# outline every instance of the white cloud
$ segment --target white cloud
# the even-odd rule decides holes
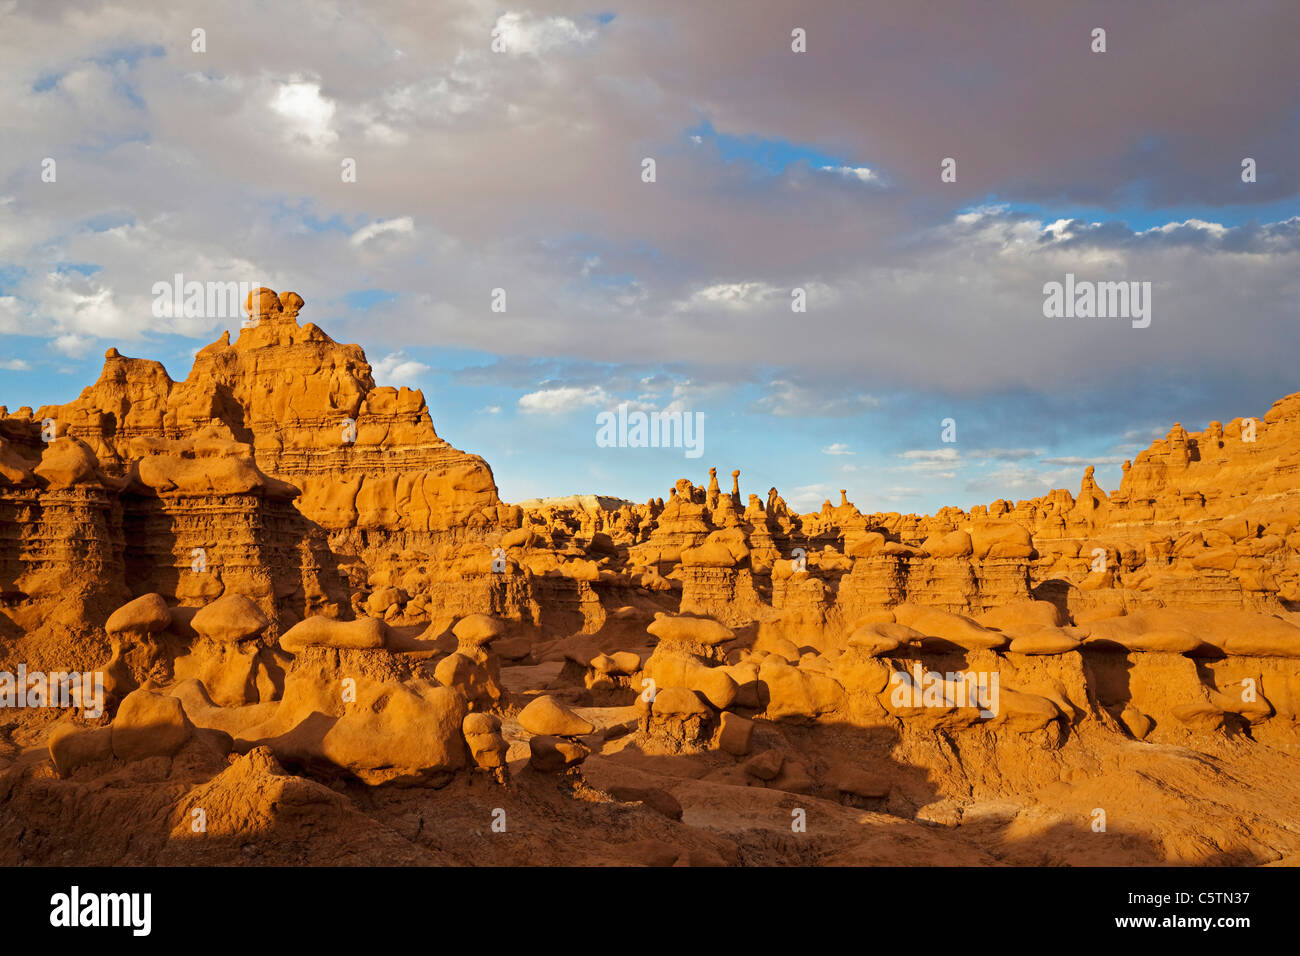
[[[511,12],[499,16],[491,34],[502,41],[506,53],[514,55],[536,55],[567,46],[578,46],[588,43],[596,37],[595,29],[582,29],[572,20],[563,16],[537,17],[530,13],[519,13]]]
[[[836,166],[827,165],[819,167],[823,171],[830,172],[848,178],[855,179],[861,182],[880,185],[882,181],[880,176],[872,170],[866,167]]]
[[[413,218],[407,216],[386,220],[377,221],[359,229],[351,235],[349,241],[352,246],[360,246],[377,237],[385,234],[408,235],[414,232]]]
[[[897,454],[908,463],[901,466],[896,470],[922,473],[931,478],[950,480],[956,476],[952,467],[961,463],[961,454],[955,448],[942,448],[940,449],[922,449],[910,450]]]
[[[18,299],[12,296],[0,296],[0,333],[14,333],[23,331],[26,310]]]
[[[0,369],[11,371],[23,371],[30,368],[29,364],[25,361],[21,359],[4,359],[0,361]]]
[[[336,109],[335,103],[322,95],[318,83],[299,80],[294,80],[278,86],[271,100],[270,107],[285,120],[290,133],[305,140],[314,147],[330,146],[338,140],[338,134],[331,127]]]
[[[414,387],[423,373],[429,371],[429,366],[414,360],[406,359],[402,351],[397,351],[371,363],[373,377],[378,385],[405,386]]]
[[[137,337],[141,330],[141,321],[134,319],[118,305],[113,289],[98,276],[88,277],[76,272],[48,273],[36,310],[54,320],[57,330],[67,333],[58,341],[66,343],[83,340],[87,336],[104,338]],[[72,345],[55,345],[65,351]]]
[[[686,301],[678,304],[677,310],[691,310],[703,307],[721,307],[734,310],[746,310],[767,302],[780,291],[772,285],[758,281],[746,281],[742,282],[720,283],[699,289],[692,293]]]
[[[79,358],[87,354],[91,343],[89,339],[72,333],[66,333],[54,339],[53,346],[57,351],[70,357]]]
[[[801,385],[787,379],[775,379],[768,385],[768,393],[754,402],[751,407],[752,411],[782,417],[852,417],[878,406],[880,401],[869,395],[859,393],[846,395],[833,392],[828,388],[819,388]]]
[[[943,448],[941,449],[926,449],[910,450],[899,453],[898,457],[911,461],[932,462],[954,462],[959,460],[961,454],[954,448]]]
[[[1055,488],[1077,486],[1080,475],[1069,468],[1048,472],[1013,464],[999,470],[990,472],[969,481],[966,486],[966,490],[994,495],[1003,498],[1011,498],[1019,496],[1032,497],[1043,495]]]
[[[1205,232],[1217,238],[1222,238],[1227,230],[1222,224],[1210,222],[1195,218],[1191,218],[1180,222],[1172,222],[1145,230],[1144,234],[1170,234],[1185,229]]]
[[[518,402],[519,408],[524,412],[532,414],[564,414],[585,407],[609,404],[610,399],[604,389],[598,386],[579,387],[575,386],[563,386],[554,388],[543,389],[523,395]]]
[[[834,443],[822,449],[823,454],[835,456],[850,455],[855,453],[849,449],[849,446],[843,443]]]

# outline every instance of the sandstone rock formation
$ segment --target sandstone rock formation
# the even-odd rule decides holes
[[[311,806],[330,842],[312,862],[374,860],[352,835],[365,833],[395,861],[700,864],[925,862],[1032,863],[1266,862],[1295,858],[1300,699],[1300,394],[1280,400],[1264,418],[1172,431],[1126,465],[1120,488],[1105,493],[1089,468],[1078,490],[926,516],[861,512],[844,493],[810,514],[794,514],[775,488],[748,494],[736,469],[728,492],[712,467],[703,486],[686,478],[645,504],[594,495],[502,503],[487,464],[438,438],[420,392],[377,386],[362,351],[298,320],[303,298],[257,289],[245,328],[201,350],[186,381],[174,382],[161,365],[108,351],[101,379],[68,405],[0,414],[0,671],[101,674],[105,712],[78,701],[0,711],[0,838],[5,862],[215,862],[256,831],[272,862],[294,862],[303,824],[294,807]],[[524,836],[511,857],[476,837],[500,810]],[[183,816],[200,807],[212,823],[207,843],[184,836]],[[789,828],[790,800],[817,813],[817,825],[798,837]],[[1105,806],[1117,839],[1096,839],[1088,815]],[[409,788],[434,812],[410,826]],[[613,839],[634,820],[636,841]],[[129,842],[106,819],[141,834]]]

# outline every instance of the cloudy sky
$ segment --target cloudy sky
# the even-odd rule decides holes
[[[601,2],[510,5],[475,0],[105,3],[71,0],[0,0],[0,405],[66,402],[97,377],[106,347],[163,361],[175,379],[187,376],[194,351],[240,320],[154,309],[155,283],[251,281],[304,296],[303,318],[365,348],[380,383],[423,388],[440,435],[490,461],[505,498],[596,492],[639,499],[665,494],[674,478],[740,468],[746,492],[778,486],[793,504],[812,509],[843,487],[863,510],[922,511],[1077,488],[1083,467],[1095,463],[1103,488],[1118,484],[1119,464],[1179,420],[1187,427],[1265,413],[1275,399],[1300,389],[1300,125],[1299,6],[1292,0],[1158,0],[1045,4],[1038,0]],[[594,417],[617,404],[704,414],[703,457],[689,460],[682,449],[599,448]],[[1044,284],[1077,280],[1151,282],[1151,320],[1045,317]],[[792,290],[804,289],[806,312],[792,312]],[[954,420],[956,442],[941,441],[943,419]],[[944,159],[955,160],[955,182],[940,179]]]

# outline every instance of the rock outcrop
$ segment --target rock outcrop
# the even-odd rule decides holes
[[[502,503],[486,462],[439,439],[420,392],[377,385],[362,351],[298,320],[303,298],[256,289],[244,329],[201,350],[187,379],[176,383],[161,365],[108,351],[100,380],[67,405],[0,414],[0,672],[48,672],[51,687],[0,725],[0,842],[5,862],[44,862],[22,819],[42,820],[47,849],[107,862],[208,859],[171,838],[172,822],[134,843],[82,830],[164,792],[174,815],[205,802],[222,834],[279,811],[249,787],[312,803],[343,853],[356,853],[345,831],[379,832],[396,859],[474,861],[497,850],[383,819],[385,800],[351,800],[349,788],[422,787],[438,821],[474,811],[467,833],[520,813],[537,825],[536,862],[623,862],[602,838],[635,816],[648,835],[625,852],[639,862],[750,862],[896,862],[898,852],[930,854],[919,862],[1265,862],[1300,854],[1300,838],[1280,821],[1300,809],[1293,765],[1300,742],[1300,394],[1279,401],[1267,415],[1188,432],[1180,425],[1126,465],[1119,489],[1106,493],[1088,468],[1077,491],[922,516],[863,512],[845,494],[808,514],[793,513],[776,489],[748,494],[734,469],[729,492],[713,467],[704,486],[685,478],[645,504],[593,495]],[[791,856],[784,799],[818,807],[825,830]],[[63,694],[76,672],[99,676],[103,707]],[[1089,840],[1088,813],[1106,805],[1124,839]]]

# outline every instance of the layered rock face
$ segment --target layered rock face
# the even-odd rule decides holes
[[[445,501],[431,524],[436,531],[456,526],[474,510],[497,502],[490,471],[482,460],[453,449],[436,435],[421,393],[376,386],[360,346],[338,344],[311,322],[301,326],[297,318],[305,302],[293,292],[279,296],[265,289],[254,291],[245,307],[250,314],[233,345],[228,335],[198,352],[187,380],[173,383],[159,363],[127,358],[110,348],[100,380],[69,405],[39,409],[36,419],[54,418],[59,432],[87,441],[108,472],[121,475],[138,456],[128,444],[137,437],[184,438],[213,423],[220,423],[239,441],[252,445],[257,465],[267,474],[317,488],[332,475],[341,488],[352,479],[363,479],[351,499],[321,492],[320,498],[333,499],[331,507],[304,502],[304,514],[331,527],[393,527],[392,510],[397,500],[376,479],[408,474],[454,476],[448,486],[473,488],[483,494],[482,501]],[[430,530],[429,510],[417,504],[401,509],[412,530]],[[482,473],[474,480],[464,480],[459,470]]]
[[[457,451],[437,436],[421,393],[375,386],[361,348],[336,343],[313,324],[299,325],[300,296],[262,290],[249,297],[247,322],[233,345],[227,336],[200,351],[188,379],[174,383],[159,363],[127,358],[110,348],[100,380],[72,403],[1,418],[3,506],[15,515],[3,525],[15,538],[2,557],[12,586],[15,599],[40,595],[39,577],[111,591],[115,597],[158,590],[188,604],[217,596],[227,584],[259,597],[268,611],[294,620],[313,612],[350,615],[347,595],[340,590],[334,552],[348,557],[471,539],[496,520],[498,500],[490,469],[480,458]]]
[[[100,380],[69,405],[0,414],[0,798],[3,862],[236,862],[256,842],[269,862],[772,864],[781,863],[1259,863],[1298,858],[1300,838],[1284,821],[1300,812],[1300,616],[1300,394],[1278,402],[1266,416],[1188,433],[1179,426],[1126,466],[1120,489],[1105,494],[1088,470],[1078,491],[926,516],[862,512],[846,499],[797,515],[776,491],[742,493],[739,471],[699,486],[687,478],[645,505],[594,495],[502,503],[487,464],[437,438],[421,393],[376,386],[362,351],[298,321],[302,297],[261,289],[248,299],[248,326],[200,351],[188,379],[174,383],[159,364],[108,353]],[[2,676],[19,668],[101,675],[102,708],[83,698],[19,706]],[[511,819],[511,844],[480,838],[498,812]],[[805,833],[789,828],[792,805],[818,822]],[[198,839],[188,820],[197,807],[213,828]],[[1114,838],[1093,825],[1102,807]],[[630,819],[644,839],[626,842]]]

